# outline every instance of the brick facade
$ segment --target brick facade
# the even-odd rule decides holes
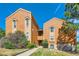
[[[17,21],[16,22],[16,31],[20,31],[25,33],[26,37],[28,34],[29,38],[28,36],[28,41],[35,43],[37,43],[37,30],[39,29],[38,25],[36,24],[35,20],[30,11],[25,10],[21,8],[19,9],[12,14],[6,18],[6,35],[10,33],[16,32],[15,31],[15,29],[13,27],[13,20]],[[26,23],[26,22],[28,19],[28,27]],[[35,32],[36,34],[34,34]]]
[[[56,18],[52,18],[54,19],[51,19],[45,23],[44,22],[44,26],[43,29],[44,27],[43,32],[44,32],[43,35],[43,39],[46,39],[48,42],[48,46],[49,48],[51,44],[53,44],[55,49],[57,49],[57,39],[58,41],[57,37],[58,39],[58,34],[59,30],[62,26],[62,24],[64,21]],[[53,27],[54,29],[53,33],[52,31],[51,33],[51,29],[49,28]],[[53,37],[53,39],[50,38]]]

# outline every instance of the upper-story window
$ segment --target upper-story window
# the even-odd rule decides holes
[[[54,36],[50,36],[50,39],[53,40],[54,38]]]
[[[13,20],[13,28],[16,28],[16,20]]]
[[[50,31],[53,32],[54,31],[54,27],[50,27]]]
[[[29,18],[27,18],[25,20],[27,28],[29,25]]]

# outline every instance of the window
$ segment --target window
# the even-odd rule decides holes
[[[50,31],[53,32],[54,31],[54,27],[50,27]]]
[[[30,32],[25,33],[28,35],[29,33]]]
[[[29,18],[27,18],[25,20],[27,28],[29,25]]]
[[[50,44],[50,49],[54,49],[54,44]]]
[[[50,39],[53,40],[54,38],[54,36],[50,36]]]
[[[27,40],[28,40],[29,36],[26,35]]]
[[[26,37],[28,40],[29,36],[29,32],[26,33]]]
[[[16,20],[13,20],[13,28],[16,28]]]

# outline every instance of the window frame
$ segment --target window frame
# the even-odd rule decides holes
[[[25,24],[28,28],[29,24],[29,17],[26,17],[25,20]]]
[[[54,32],[55,28],[54,27],[50,27],[50,32]]]
[[[28,41],[29,38],[29,32],[26,32],[26,37]]]
[[[50,35],[50,40],[54,40],[54,38],[53,34],[51,37]],[[53,39],[51,39],[52,37]]]
[[[15,19],[13,21],[13,28],[14,30],[17,26],[17,23]]]
[[[50,44],[50,50],[51,49],[54,49],[54,45],[55,44]],[[53,48],[51,48],[52,45],[53,47]]]

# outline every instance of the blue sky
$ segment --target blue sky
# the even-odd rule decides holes
[[[54,17],[61,18],[65,17],[64,16],[64,3],[52,3],[50,4],[46,3],[48,4],[44,3],[46,4],[42,3],[44,4],[39,3],[41,4],[29,3],[30,4],[26,3],[25,4],[23,3],[24,4],[20,3],[22,4],[16,3],[18,4],[12,3],[14,4],[10,3],[6,3],[8,4],[0,4],[0,28],[4,29],[5,31],[5,23],[6,17],[10,15],[18,9],[21,8],[23,8],[27,10],[32,12],[32,14],[34,17],[36,21],[40,28],[43,28],[43,23],[50,19]]]

